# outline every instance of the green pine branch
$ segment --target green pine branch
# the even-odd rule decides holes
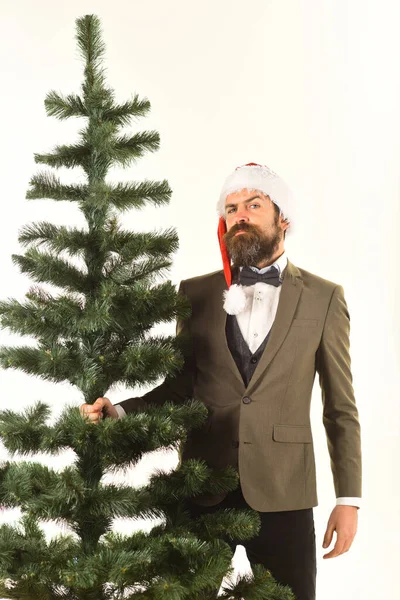
[[[119,346],[121,354],[129,341],[137,338],[157,323],[170,321],[172,315],[187,318],[190,309],[185,298],[176,296],[175,288],[169,281],[154,287],[150,295],[147,286],[124,287],[106,285],[103,294],[85,303],[79,298],[72,295],[61,295],[54,298],[39,287],[33,288],[26,294],[28,301],[22,302],[13,299],[0,303],[0,323],[12,332],[38,337],[44,344],[51,344],[63,340],[76,341],[84,335],[96,333],[99,338],[97,348],[101,356],[114,356]]]
[[[54,256],[50,253],[40,251],[35,248],[29,248],[24,255],[12,254],[12,261],[20,268],[21,272],[30,275],[36,282],[46,282],[56,286],[62,287],[73,292],[88,293],[91,288],[88,276],[82,271],[65,260]]]
[[[90,154],[90,149],[87,145],[80,143],[82,144],[56,146],[52,152],[44,154],[35,153],[34,156],[35,162],[48,165],[56,168],[67,167],[65,168],[84,167],[87,165],[87,161]]]
[[[171,228],[159,233],[135,233],[128,231],[117,230],[111,221],[104,233],[104,237],[96,239],[95,235],[73,227],[57,226],[43,221],[24,226],[20,231],[18,239],[23,246],[38,247],[44,246],[55,253],[66,251],[72,256],[83,256],[83,251],[89,251],[95,243],[100,246],[111,256],[111,253],[117,253],[127,263],[144,256],[155,257],[163,257],[176,251],[178,247],[178,239],[175,229]]]
[[[169,203],[172,191],[166,179],[159,182],[147,180],[140,182],[127,182],[114,184],[100,183],[92,184],[91,190],[88,185],[64,185],[53,173],[43,172],[37,174],[30,179],[30,187],[26,195],[26,199],[37,199],[46,198],[61,201],[75,201],[90,204],[91,199],[95,198],[95,203],[105,203],[121,212],[132,209],[139,209],[150,203],[159,206]]]
[[[150,101],[146,98],[140,99],[136,93],[134,98],[121,104],[115,104],[111,108],[103,110],[102,117],[103,120],[111,121],[121,126],[129,124],[132,117],[135,118],[143,117],[147,115],[150,109]]]
[[[80,117],[87,117],[88,113],[82,100],[77,94],[70,94],[66,96],[63,96],[54,91],[50,91],[46,96],[45,103],[46,112],[48,116],[54,116],[61,120],[75,116]]]
[[[121,354],[119,363],[123,368],[126,377],[133,378],[138,383],[145,383],[151,381],[156,381],[159,376],[160,372],[166,375],[173,374],[183,367],[183,358],[177,354],[176,343],[175,338],[168,336],[155,336],[144,342],[130,346]]]
[[[261,564],[255,564],[252,568],[252,574],[246,574],[239,576],[234,584],[228,584],[223,586],[223,593],[217,597],[226,600],[232,600],[232,598],[246,598],[246,600],[297,600],[289,586],[285,586],[278,584],[270,571],[265,569]]]
[[[4,368],[10,368],[19,369],[30,375],[36,375],[46,380],[58,383],[67,380],[70,369],[72,365],[68,349],[62,346],[54,344],[51,348],[34,348],[27,346],[0,348],[0,365]]]
[[[156,233],[135,233],[128,231],[116,230],[110,227],[107,243],[109,251],[117,253],[126,261],[132,261],[142,256],[157,257],[169,255],[178,249],[178,240],[176,230],[172,228]]]
[[[88,193],[88,187],[84,185],[63,185],[54,173],[44,172],[35,174],[31,179],[29,183],[31,187],[26,194],[26,199],[39,199],[46,198],[61,201],[82,201]]]
[[[135,209],[140,209],[148,203],[152,203],[156,206],[160,206],[169,202],[172,193],[168,183],[166,180],[159,182],[145,180],[139,183],[133,182],[126,182],[113,185],[113,184],[108,185],[107,190],[107,196],[108,200],[114,207],[120,211]]]
[[[162,256],[151,257],[133,263],[129,260],[125,260],[120,256],[108,260],[104,265],[105,277],[110,278],[116,283],[122,285],[132,285],[136,282],[144,279],[149,283],[155,282],[157,277],[164,276],[171,266],[172,261]]]
[[[56,226],[47,222],[42,221],[37,223],[32,223],[22,228],[18,238],[19,242],[24,246],[39,247],[43,245],[49,250],[58,253],[64,251],[68,251],[69,255],[82,255],[82,251],[90,248],[94,240],[94,236],[85,231],[76,228],[63,226]]]
[[[138,132],[132,136],[124,135],[118,136],[110,149],[111,155],[116,164],[126,167],[140,158],[147,152],[153,152],[159,149],[160,138],[158,132],[154,131]]]

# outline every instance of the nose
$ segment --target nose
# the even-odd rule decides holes
[[[235,224],[243,223],[245,222],[249,222],[249,219],[247,214],[246,214],[244,209],[239,209],[235,215]]]

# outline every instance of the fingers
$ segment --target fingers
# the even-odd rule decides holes
[[[357,513],[355,512],[341,507],[340,510],[336,508],[335,516],[330,518],[324,538],[323,547],[328,547],[332,540],[334,530],[336,533],[336,541],[333,549],[322,557],[325,558],[333,558],[348,551],[353,543],[357,528]]]
[[[110,403],[110,401],[108,398],[104,397],[100,397],[94,402],[92,406],[100,409],[101,410],[102,410],[104,406]]]
[[[333,535],[335,528],[334,524],[332,523],[328,523],[327,529],[324,536],[323,543],[323,547],[327,547],[331,544]]]
[[[103,407],[110,403],[109,399],[104,397],[100,397],[92,404],[82,404],[80,407],[80,412],[83,417],[89,421],[94,423],[98,423],[102,419],[103,415]]]
[[[335,544],[333,549],[328,553],[324,555],[323,556],[324,560],[326,558],[332,558],[338,556],[344,552],[345,551],[346,539],[344,536],[337,535]]]
[[[347,536],[342,534],[337,536],[336,542],[334,548],[328,553],[322,556],[325,558],[332,558],[344,553],[349,550],[353,542],[354,536]]]
[[[100,416],[102,413],[101,408],[97,407],[93,407],[93,405],[86,404],[82,404],[80,408],[81,415],[86,419],[93,422],[97,422],[100,420],[101,416]]]
[[[334,548],[328,553],[322,556],[325,558],[332,558],[344,553],[349,550],[354,540],[354,536],[346,536],[342,534],[337,536],[336,542]]]

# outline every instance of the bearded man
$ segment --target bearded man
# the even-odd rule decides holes
[[[288,259],[284,247],[285,234],[292,231],[293,201],[291,191],[282,179],[268,167],[250,163],[236,169],[225,181],[218,202],[219,221],[218,232],[224,270],[181,281],[180,290],[191,300],[192,316],[188,321],[178,321],[177,332],[190,332],[192,351],[180,373],[140,398],[130,398],[114,406],[108,398],[100,398],[92,405],[82,404],[81,413],[96,423],[104,412],[115,419],[148,403],[161,404],[168,400],[183,402],[193,397],[204,402],[209,410],[208,420],[202,428],[190,432],[181,458],[203,458],[212,468],[221,469],[231,464],[239,469],[240,488],[227,494],[195,496],[187,503],[192,518],[226,507],[250,507],[258,511],[262,522],[259,534],[249,541],[229,540],[233,550],[239,543],[245,547],[250,564],[261,563],[270,570],[279,583],[291,586],[297,600],[316,600],[316,547],[313,508],[318,505],[314,452],[310,418],[310,402],[315,375],[318,371],[322,399],[324,423],[337,502],[329,517],[322,547],[329,547],[336,532],[335,546],[322,558],[333,558],[348,551],[356,534],[361,492],[361,455],[360,428],[353,388],[349,350],[350,318],[342,286],[296,266]]]

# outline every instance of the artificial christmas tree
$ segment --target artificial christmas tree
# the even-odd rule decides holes
[[[22,415],[6,409],[0,412],[0,435],[9,453],[56,453],[71,448],[77,458],[69,467],[57,470],[33,461],[9,461],[0,468],[0,503],[6,507],[19,507],[23,513],[19,523],[0,527],[0,597],[24,600],[98,600],[132,598],[174,600],[215,598],[222,579],[231,569],[232,550],[222,537],[249,539],[258,531],[259,519],[255,510],[226,510],[191,521],[182,500],[200,493],[235,489],[239,478],[233,467],[215,473],[201,460],[182,461],[172,473],[155,472],[147,485],[140,488],[106,483],[103,477],[117,469],[135,465],[145,453],[162,447],[180,449],[190,428],[201,426],[208,414],[204,404],[191,400],[179,406],[166,397],[163,406],[149,406],[119,420],[105,419],[95,425],[82,418],[78,408],[68,407],[54,424],[50,422],[50,409],[40,401]],[[55,383],[68,382],[79,389],[85,402],[92,403],[115,383],[133,386],[176,375],[190,355],[184,336],[150,336],[150,330],[155,324],[188,317],[191,307],[168,280],[158,284],[155,279],[169,267],[178,243],[175,230],[142,234],[123,230],[118,221],[119,211],[168,202],[171,194],[167,181],[117,184],[105,180],[111,166],[126,166],[160,144],[156,131],[122,135],[119,130],[133,118],[147,114],[150,102],[139,98],[117,105],[113,92],[105,84],[102,62],[104,51],[98,17],[88,15],[76,20],[78,46],[86,66],[81,96],[49,93],[45,101],[47,113],[60,119],[76,116],[88,119],[77,145],[57,146],[52,152],[35,156],[36,161],[53,167],[81,167],[86,177],[85,185],[64,185],[52,173],[44,172],[32,177],[28,199],[45,198],[74,202],[84,215],[87,227],[82,230],[40,222],[24,227],[18,240],[29,247],[24,255],[13,255],[13,261],[39,284],[46,283],[63,290],[56,294],[39,285],[30,289],[25,303],[10,300],[0,303],[1,324],[12,331],[36,338],[37,345],[0,349],[1,367],[19,369]],[[287,587],[277,586],[271,574],[260,566],[225,589],[222,598],[290,600],[293,596]],[[112,531],[113,518],[157,517],[163,521],[147,532],[120,535]],[[67,524],[71,531],[47,540],[40,523],[50,520]]]

